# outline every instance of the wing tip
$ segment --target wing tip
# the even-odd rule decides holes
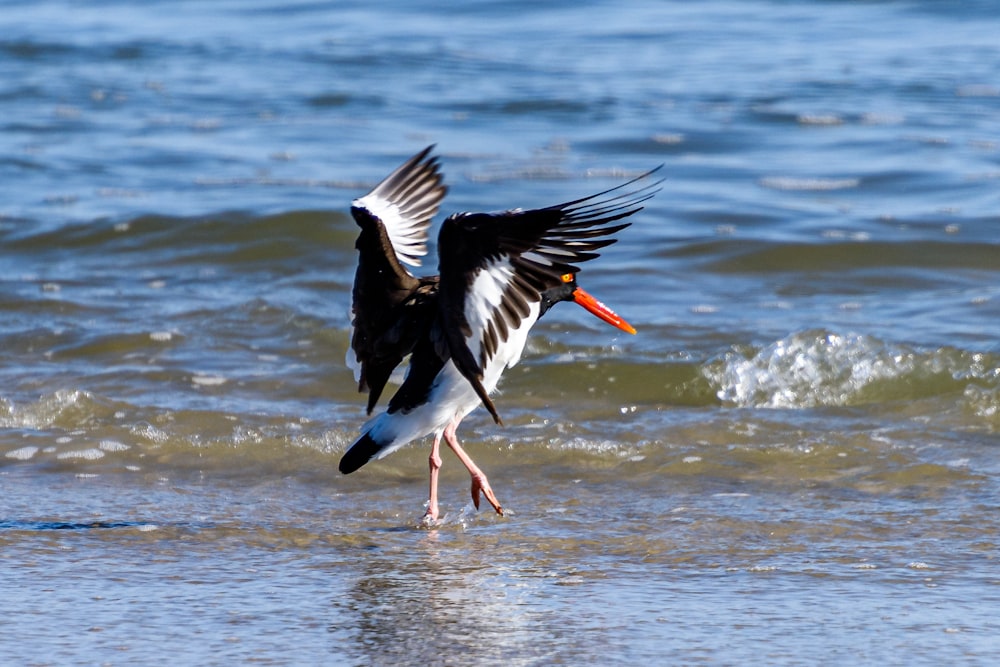
[[[422,266],[419,258],[427,254],[428,228],[449,188],[444,184],[438,157],[431,154],[437,144],[431,144],[396,168],[365,195],[352,201],[352,214],[362,227],[373,221],[380,224],[387,234],[398,261],[414,267]]]

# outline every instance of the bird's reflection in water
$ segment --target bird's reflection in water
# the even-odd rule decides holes
[[[533,634],[545,629],[525,599],[533,585],[530,581],[490,561],[496,536],[430,531],[403,549],[395,541],[392,549],[373,548],[357,555],[365,561],[359,568],[365,573],[333,603],[337,615],[329,628],[339,636],[349,635],[354,639],[344,653],[367,664],[395,663],[404,660],[409,664],[440,664],[454,657],[466,663],[507,662],[516,656],[524,657],[525,647],[547,643],[534,641]]]

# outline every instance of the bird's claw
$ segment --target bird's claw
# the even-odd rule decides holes
[[[504,512],[489,484],[485,476],[479,476],[473,475],[472,480],[471,492],[473,504],[477,510],[480,508],[480,494],[483,495],[500,517],[504,516]]]

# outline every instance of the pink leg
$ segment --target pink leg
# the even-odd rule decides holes
[[[437,492],[439,471],[442,464],[442,460],[439,453],[440,448],[441,432],[435,435],[429,459],[430,483],[428,508],[425,514],[423,521],[425,524],[432,525],[436,523],[439,515],[438,500],[438,496]]]
[[[457,440],[456,433],[460,418],[452,419],[444,431],[444,437],[446,442],[470,473],[472,480],[471,492],[474,505],[478,510],[480,503],[480,492],[484,496],[498,514],[503,516],[503,510],[496,498],[490,486],[486,476],[476,465],[471,458],[462,448]]]

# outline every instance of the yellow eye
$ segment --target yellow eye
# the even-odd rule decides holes
[[[575,275],[571,274],[562,274],[561,279],[564,283],[568,283],[573,281]]]

